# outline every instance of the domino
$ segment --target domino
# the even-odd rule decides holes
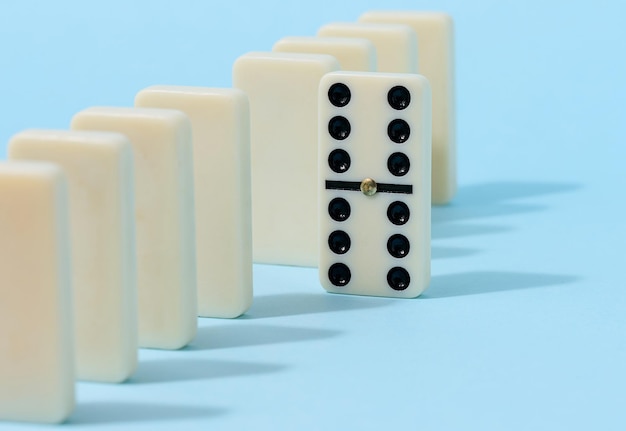
[[[417,73],[417,56],[418,42],[414,31],[409,26],[400,24],[360,23],[330,23],[320,28],[316,35],[322,37],[343,37],[364,38],[370,40],[375,46],[377,58],[375,71],[395,73]]]
[[[339,63],[341,70],[354,71],[376,71],[376,48],[370,40],[361,38],[319,37],[287,37],[278,41],[273,47],[273,52],[287,52],[300,53],[323,54],[331,55],[336,58]]]
[[[72,263],[72,281],[74,300],[74,325],[76,352],[76,374],[78,379],[114,383],[127,380],[137,367],[137,299],[133,197],[132,149],[126,137],[115,133],[68,131],[52,131],[34,130],[20,133],[12,138],[9,145],[9,158],[16,160],[35,160],[52,162],[60,166],[66,174],[68,185]]]
[[[419,73],[425,76],[430,82],[432,87],[433,99],[432,187],[432,203],[437,204],[446,204],[454,197],[457,188],[456,167],[456,153],[455,120],[453,22],[451,17],[445,13],[427,12],[407,12],[373,11],[364,14],[358,19],[363,22],[395,23],[409,25],[416,33],[419,41],[418,64]]]
[[[189,116],[193,130],[193,164],[195,189],[196,239],[198,303],[199,315],[205,317],[235,318],[241,315],[251,306],[253,293],[252,272],[252,241],[251,222],[249,106],[247,96],[241,90],[197,87],[167,86],[153,86],[139,92],[135,99],[135,106],[145,107],[177,109]]]
[[[0,272],[2,279],[0,286],[0,420],[52,423],[63,422],[72,412],[75,402],[75,395],[71,300],[70,259],[66,183],[60,168],[50,163],[36,162],[0,162]]]
[[[271,52],[257,52],[246,54],[238,58],[233,67],[233,85],[248,94],[250,106],[253,256],[255,262],[305,266],[316,266],[318,254],[317,245],[318,228],[317,205],[317,93],[320,80],[325,74],[339,69],[339,64],[334,57],[327,55]]]
[[[409,298],[418,296],[427,288],[430,278],[430,193],[431,94],[428,82],[422,75],[345,72],[329,73],[320,81],[319,106],[320,256],[319,275],[322,286],[329,292],[338,293]]]
[[[191,125],[187,116],[180,111],[172,110],[140,108],[117,108],[95,107],[76,113],[71,122],[72,129],[117,132],[127,136],[131,144],[134,156],[135,209],[137,267],[138,315],[139,346],[166,349],[178,349],[185,346],[194,338],[197,328],[197,304],[192,152],[191,139]]]

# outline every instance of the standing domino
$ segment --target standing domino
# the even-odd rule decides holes
[[[454,67],[453,22],[450,16],[444,13],[428,12],[410,12],[372,11],[360,16],[360,22],[369,22],[392,23],[409,25],[416,33],[419,42],[418,65],[419,73],[425,76],[431,83],[433,96],[432,202],[436,204],[444,204],[450,201],[456,192],[457,184],[456,171],[455,112],[454,81]]]
[[[417,56],[418,42],[414,31],[408,25],[394,24],[362,23],[332,23],[324,26],[319,29],[317,36],[328,37],[348,37],[369,39],[375,46],[377,58],[377,65],[375,70],[379,72],[402,73],[417,73]]]
[[[13,137],[8,148],[10,159],[36,160],[54,162],[62,167],[67,177],[71,222],[70,229],[72,260],[72,284],[73,288],[77,379],[107,382],[120,382],[126,380],[135,370],[137,363],[137,300],[135,242],[133,206],[132,150],[126,136],[114,133],[69,131],[25,131]]]
[[[317,106],[318,102],[317,93],[320,80],[326,73],[339,70],[339,64],[333,56],[325,55],[269,52],[265,53],[247,53],[236,60],[233,69],[233,84],[248,94],[250,103],[253,257],[256,262],[308,266],[316,266],[318,254],[317,245]]]
[[[136,95],[135,106],[176,109],[182,111],[189,116],[193,130],[193,155],[195,191],[198,308],[200,316],[211,317],[234,318],[244,313],[252,304],[252,253],[250,175],[249,110],[247,96],[242,91],[235,89],[171,86],[154,86],[143,90]]]
[[[330,292],[380,296],[416,297],[427,288],[430,278],[430,189],[431,96],[429,83],[422,75],[343,72],[327,74],[320,83],[319,145],[320,217],[320,279],[324,288]]]
[[[190,121],[183,112],[172,110],[137,108],[91,108],[76,114],[72,120],[72,128],[76,130],[110,131],[124,134],[129,138],[134,155],[135,211],[137,262],[139,346],[168,349],[177,349],[186,345],[194,338],[197,328],[197,304],[195,242],[193,192],[193,172]]]
[[[0,274],[2,278],[0,285],[0,420],[9,420],[54,423],[65,421],[73,409],[75,400],[74,389],[74,347],[72,333],[71,285],[66,185],[61,170],[55,165],[39,162],[0,162]]]
[[[376,48],[370,40],[361,38],[319,37],[287,37],[278,41],[273,47],[273,52],[283,52],[325,54],[331,55],[336,58],[339,63],[342,70],[351,71],[376,71]]]

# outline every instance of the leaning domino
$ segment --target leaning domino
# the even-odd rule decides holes
[[[336,58],[340,65],[341,70],[352,71],[376,71],[376,50],[374,45],[370,40],[361,38],[351,37],[285,37],[274,44],[273,49],[274,52],[287,52],[300,53],[323,54],[331,55]]]
[[[456,173],[455,112],[454,81],[454,63],[453,22],[450,16],[444,13],[428,12],[407,12],[373,11],[364,14],[360,18],[361,22],[395,23],[408,25],[416,32],[419,44],[418,61],[418,67],[419,73],[425,76],[431,83],[433,96],[433,120],[432,201],[436,204],[444,204],[450,201],[456,193],[457,184]]]
[[[267,52],[247,53],[238,58],[233,67],[233,85],[248,94],[250,104],[253,254],[255,262],[308,266],[316,266],[318,254],[317,247],[318,228],[317,205],[317,94],[320,79],[327,73],[340,69],[336,59],[328,55]]]
[[[64,421],[73,410],[75,401],[74,382],[74,346],[72,332],[71,280],[66,185],[65,180],[58,166],[41,162],[1,162],[0,168],[0,272],[2,279],[0,286],[0,420],[58,423]]]
[[[180,111],[160,109],[134,108],[91,108],[77,113],[72,120],[72,129],[118,132],[127,136],[132,146],[134,157],[135,208],[138,298],[139,346],[168,349],[177,349],[186,345],[194,338],[197,328],[197,308],[192,149],[191,142],[191,125],[187,116]]]
[[[98,132],[32,130],[19,133],[13,137],[9,145],[9,158],[19,160],[36,160],[53,162],[62,167],[67,177],[71,221],[70,230],[72,257],[72,283],[73,289],[77,379],[107,382],[120,382],[126,380],[135,370],[137,363],[137,300],[133,192],[132,150],[127,138],[121,134]]]
[[[394,297],[416,297],[427,288],[430,278],[430,190],[431,96],[429,83],[422,75],[344,72],[327,74],[321,81],[319,93],[319,120],[320,254],[319,275],[322,286],[329,292]]]
[[[198,308],[200,316],[211,317],[234,318],[244,313],[252,304],[252,252],[250,174],[249,109],[247,96],[241,91],[236,89],[172,86],[154,86],[143,90],[136,95],[135,106],[159,108],[178,109],[189,116],[193,130],[193,162],[195,190]]]
[[[316,35],[321,37],[364,38],[370,40],[375,45],[377,60],[375,70],[379,72],[402,73],[417,73],[417,56],[418,42],[414,31],[409,26],[400,24],[358,23],[330,23],[320,28]]]

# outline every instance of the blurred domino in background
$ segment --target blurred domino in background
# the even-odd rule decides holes
[[[56,165],[40,162],[0,162],[0,272],[2,279],[0,286],[0,419],[7,420],[55,423],[64,421],[74,408],[75,398],[74,347],[72,331],[71,280],[66,184],[61,170]]]
[[[430,192],[431,96],[428,81],[421,75],[345,72],[327,74],[320,83],[319,147],[320,221],[320,255],[319,276],[323,287],[330,292],[395,297],[416,297],[428,286],[430,278]]]
[[[252,237],[251,228],[249,104],[247,96],[241,90],[233,89],[175,86],[153,86],[139,92],[135,99],[136,106],[145,107],[177,109],[189,116],[193,131],[193,159],[196,224],[198,310],[200,316],[234,318],[244,313],[252,304]]]
[[[450,201],[456,193],[457,185],[456,162],[455,103],[454,76],[454,47],[453,22],[451,17],[445,13],[429,12],[410,12],[372,11],[364,14],[360,17],[360,22],[379,23],[392,23],[409,25],[417,35],[419,48],[418,53],[418,71],[430,81],[433,97],[433,138],[432,159],[432,202],[436,204],[444,204]]]
[[[239,57],[233,67],[233,86],[247,92],[250,102],[253,256],[256,262],[308,266],[316,266],[318,258],[317,239],[318,235],[317,198],[317,146],[318,88],[321,77],[327,73],[340,69],[337,60],[330,55],[271,52],[252,52]]]
[[[335,57],[339,63],[341,70],[356,71],[376,71],[376,49],[372,42],[367,39],[350,37],[346,38],[334,37],[285,37],[274,44],[273,49],[274,52],[286,52],[320,54],[326,54]]]
[[[95,132],[31,130],[14,135],[9,145],[9,158],[17,160],[36,160],[53,162],[62,168],[67,178],[69,202],[72,267],[72,283],[77,375],[77,379],[107,382],[121,382],[130,377],[137,365],[137,297],[135,243],[133,203],[133,160],[130,144],[125,136],[114,133]]]
[[[98,107],[84,110],[74,116],[71,123],[72,129],[117,132],[127,136],[132,146],[134,158],[135,210],[138,294],[139,347],[174,349],[182,348],[194,338],[197,330],[197,308],[192,149],[190,120],[183,112],[172,110],[140,108],[112,108]]]
[[[409,26],[400,24],[359,23],[339,22],[325,25],[318,30],[317,35],[321,37],[364,38],[370,40],[375,47],[377,59],[375,71],[397,73],[417,73],[417,56],[418,42],[415,33]]]

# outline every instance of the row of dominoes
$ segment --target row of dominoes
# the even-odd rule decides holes
[[[372,12],[362,16],[361,23],[331,24],[320,29],[318,37],[281,39],[268,53],[248,53],[237,60],[233,68],[233,89],[152,86],[136,94],[135,108],[91,108],[74,115],[70,131],[25,131],[11,138],[8,162],[0,163],[0,269],[3,279],[0,306],[0,419],[52,422],[64,421],[74,407],[74,379],[109,382],[124,382],[137,368],[137,347],[179,349],[195,338],[198,316],[234,318],[244,313],[252,303],[252,261],[320,267],[321,286],[332,292],[414,298],[427,287],[430,275],[430,216],[432,159],[432,203],[445,203],[455,194],[452,88],[452,23],[445,14]]]

